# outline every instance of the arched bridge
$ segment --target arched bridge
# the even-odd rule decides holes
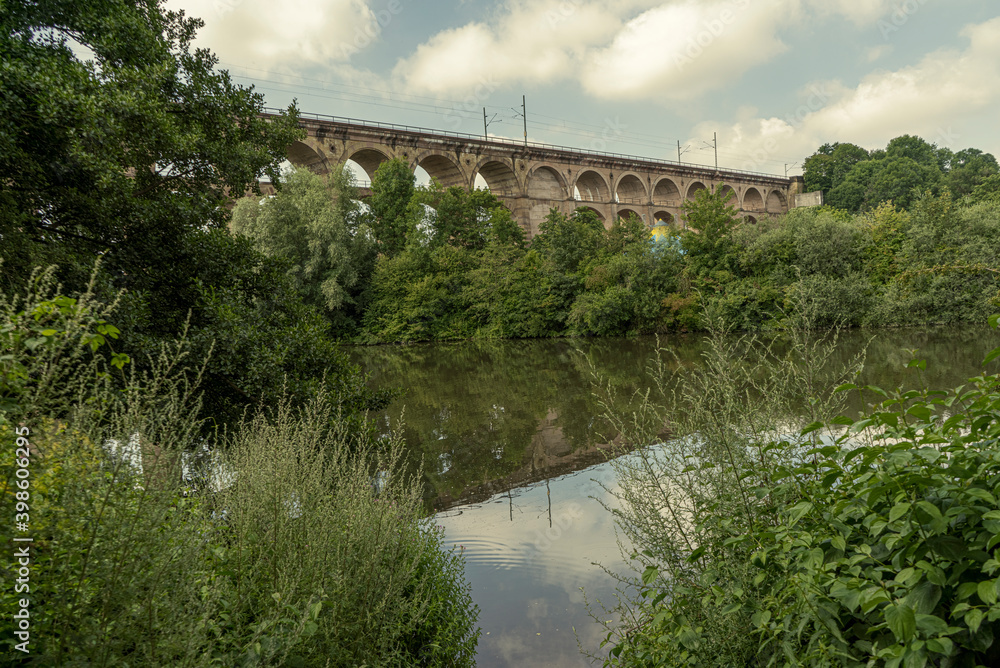
[[[367,173],[370,179],[381,162],[398,157],[408,161],[412,170],[419,166],[446,187],[455,186],[472,189],[480,176],[496,196],[507,205],[531,238],[552,207],[569,214],[578,207],[591,207],[608,226],[614,219],[634,213],[651,226],[658,220],[680,221],[680,206],[686,200],[693,199],[699,190],[721,188],[730,194],[730,202],[744,217],[755,221],[761,214],[784,214],[800,189],[801,180],[743,171],[711,168],[645,158],[494,138],[486,140],[481,137],[317,115],[302,114],[299,122],[309,135],[288,148],[289,161],[322,174],[351,159]]]

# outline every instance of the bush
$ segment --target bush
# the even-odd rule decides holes
[[[403,471],[400,440],[384,443],[357,436],[323,387],[300,409],[287,398],[271,411],[238,422],[227,437],[203,437],[197,392],[201,369],[187,367],[184,341],[166,349],[148,363],[149,373],[125,372],[129,360],[94,355],[118,331],[103,320],[113,312],[95,304],[87,293],[74,300],[57,295],[48,273],[25,299],[0,299],[0,434],[6,443],[31,450],[3,467],[2,511],[30,525],[30,577],[25,589],[4,588],[0,600],[5,610],[15,611],[24,596],[30,601],[30,655],[18,652],[10,614],[0,627],[6,652],[22,665],[261,666],[345,666],[350,665],[471,666],[478,632],[459,555],[442,550],[441,537],[421,521],[420,482]],[[0,538],[11,543],[15,529],[7,523]],[[15,470],[29,470],[27,480]]]
[[[835,423],[849,426],[834,444],[811,451],[807,460],[794,469],[778,469],[774,493],[802,500],[793,505],[779,508],[777,526],[750,538],[756,547],[751,559],[761,574],[778,575],[753,617],[761,640],[761,654],[780,666],[793,664],[785,656],[810,665],[869,665],[874,659],[887,665],[993,666],[1000,662],[1000,576],[1000,394],[1000,375],[982,375],[953,390],[884,391],[865,388],[879,400],[861,420],[839,419]],[[847,385],[842,391],[862,389]]]
[[[842,384],[833,395],[818,393],[817,356],[829,348],[794,344],[790,351],[804,363],[791,365],[775,357],[767,367],[749,365],[734,346],[712,345],[704,368],[680,382],[679,398],[685,410],[677,427],[683,438],[658,448],[645,448],[619,463],[618,523],[637,548],[630,556],[638,575],[624,580],[624,623],[609,628],[607,666],[874,666],[993,666],[1000,658],[1000,454],[1000,376],[984,374],[953,390],[886,390]],[[837,407],[837,394],[856,390],[878,398],[860,418],[815,419]],[[665,412],[647,397],[646,407],[626,426],[631,436],[646,441]],[[788,387],[801,389],[807,403],[790,412]],[[802,429],[792,426],[806,408]],[[999,347],[986,360],[1000,357]]]

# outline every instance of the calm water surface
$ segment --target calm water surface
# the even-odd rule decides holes
[[[592,384],[595,371],[615,391],[614,410],[630,410],[632,393],[650,385],[647,366],[656,352],[656,339],[598,339],[496,342],[472,342],[351,349],[352,356],[370,374],[373,387],[403,387],[407,393],[380,418],[387,428],[405,417],[404,432],[414,464],[423,461],[426,503],[446,532],[447,543],[463,549],[483,632],[477,658],[480,667],[592,665],[580,648],[596,654],[605,631],[589,614],[582,587],[596,617],[607,619],[597,601],[614,602],[614,580],[594,564],[600,563],[619,573],[625,570],[611,516],[597,501],[610,499],[605,489],[616,484],[605,455],[618,436],[601,419]],[[863,382],[886,387],[918,385],[916,370],[905,369],[912,349],[927,362],[926,382],[936,387],[954,387],[980,371],[979,364],[988,351],[1000,344],[997,334],[984,326],[877,332],[849,332],[840,336],[836,356],[845,362],[868,344]],[[676,354],[679,365],[696,365],[706,346],[700,336],[680,336],[658,341]]]

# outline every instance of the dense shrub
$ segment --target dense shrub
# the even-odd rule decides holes
[[[22,597],[30,601],[30,655],[18,651],[9,613],[0,627],[7,656],[23,665],[255,666],[472,665],[478,632],[459,554],[442,550],[441,536],[423,522],[419,480],[405,473],[400,440],[372,441],[339,418],[342,409],[322,387],[300,408],[289,399],[236,423],[226,436],[203,435],[197,389],[205,365],[191,368],[185,341],[165,349],[147,364],[148,373],[135,372],[127,358],[113,356],[109,365],[99,353],[118,333],[106,320],[113,310],[95,303],[89,293],[74,299],[57,296],[47,273],[25,299],[0,299],[0,436],[7,445],[31,448],[23,457],[4,460],[0,506],[10,518],[23,512],[32,536],[29,589],[3,588],[0,605],[13,612]],[[25,530],[8,523],[0,532],[6,543]],[[15,469],[29,470],[27,480]]]
[[[607,666],[993,666],[1000,660],[1000,474],[1000,375],[984,374],[955,389],[885,390],[846,383],[822,393],[827,347],[794,342],[789,355],[776,356],[764,365],[749,363],[737,344],[724,345],[717,338],[707,354],[704,367],[681,379],[677,395],[685,409],[668,417],[681,439],[659,446],[647,446],[615,463],[619,476],[615,516],[636,549],[629,555],[637,574],[624,580],[621,623],[609,626]],[[655,394],[647,394],[645,405],[629,422],[618,421],[636,443],[648,443],[666,415]],[[836,415],[843,393],[857,391],[873,402],[857,420]],[[809,400],[792,410],[796,393]],[[1000,347],[987,356],[987,362],[1000,357]],[[914,359],[908,366],[920,370],[925,363]]]

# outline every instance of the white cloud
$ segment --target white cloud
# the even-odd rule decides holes
[[[167,9],[184,9],[188,15],[203,18],[205,25],[198,35],[198,42],[213,50],[222,60],[244,64],[264,64],[275,69],[285,69],[303,64],[330,64],[347,61],[356,52],[377,40],[387,22],[398,20],[405,8],[400,2],[389,3],[400,10],[392,13],[383,7],[380,14],[372,11],[365,0],[284,0],[279,4],[265,0],[167,0]]]
[[[399,62],[393,74],[409,88],[434,93],[463,92],[480,84],[486,79],[507,83],[515,81],[544,83],[572,77],[588,47],[610,39],[622,22],[611,5],[580,0],[547,0],[543,1],[511,0],[494,25],[477,22],[439,33],[420,46],[413,55]]]
[[[618,33],[611,44],[590,54],[582,80],[585,89],[597,97],[639,99],[690,99],[730,83],[752,68],[770,60],[787,49],[777,34],[780,23],[776,18],[789,9],[787,0],[724,0],[705,3],[690,1],[665,4],[642,14],[631,21]]]
[[[400,85],[412,90],[438,94],[463,93],[488,78],[505,85],[518,83],[539,84],[574,80],[593,96],[612,99],[688,100],[731,83],[750,70],[786,52],[782,32],[839,15],[858,25],[871,25],[891,11],[896,0],[612,0],[507,0],[489,22],[476,22],[437,33],[396,65],[394,74]],[[909,0],[920,5],[929,0]]]
[[[782,117],[744,119],[730,125],[720,136],[720,143],[731,156],[730,165],[738,168],[772,170],[784,160],[794,156],[807,156],[824,142],[849,141],[871,148],[882,147],[892,138],[904,134],[917,134],[934,143],[954,149],[964,148],[968,141],[963,141],[964,128],[973,128],[981,142],[983,131],[995,132],[995,110],[1000,101],[1000,17],[987,22],[966,27],[961,34],[970,41],[966,50],[939,50],[926,55],[918,64],[893,71],[880,71],[867,75],[852,89],[833,82],[816,83],[803,92],[801,106]],[[693,134],[700,137],[723,125],[715,121],[698,124]],[[985,140],[996,144],[999,138],[993,135]],[[980,145],[984,150],[996,150],[996,146]]]

